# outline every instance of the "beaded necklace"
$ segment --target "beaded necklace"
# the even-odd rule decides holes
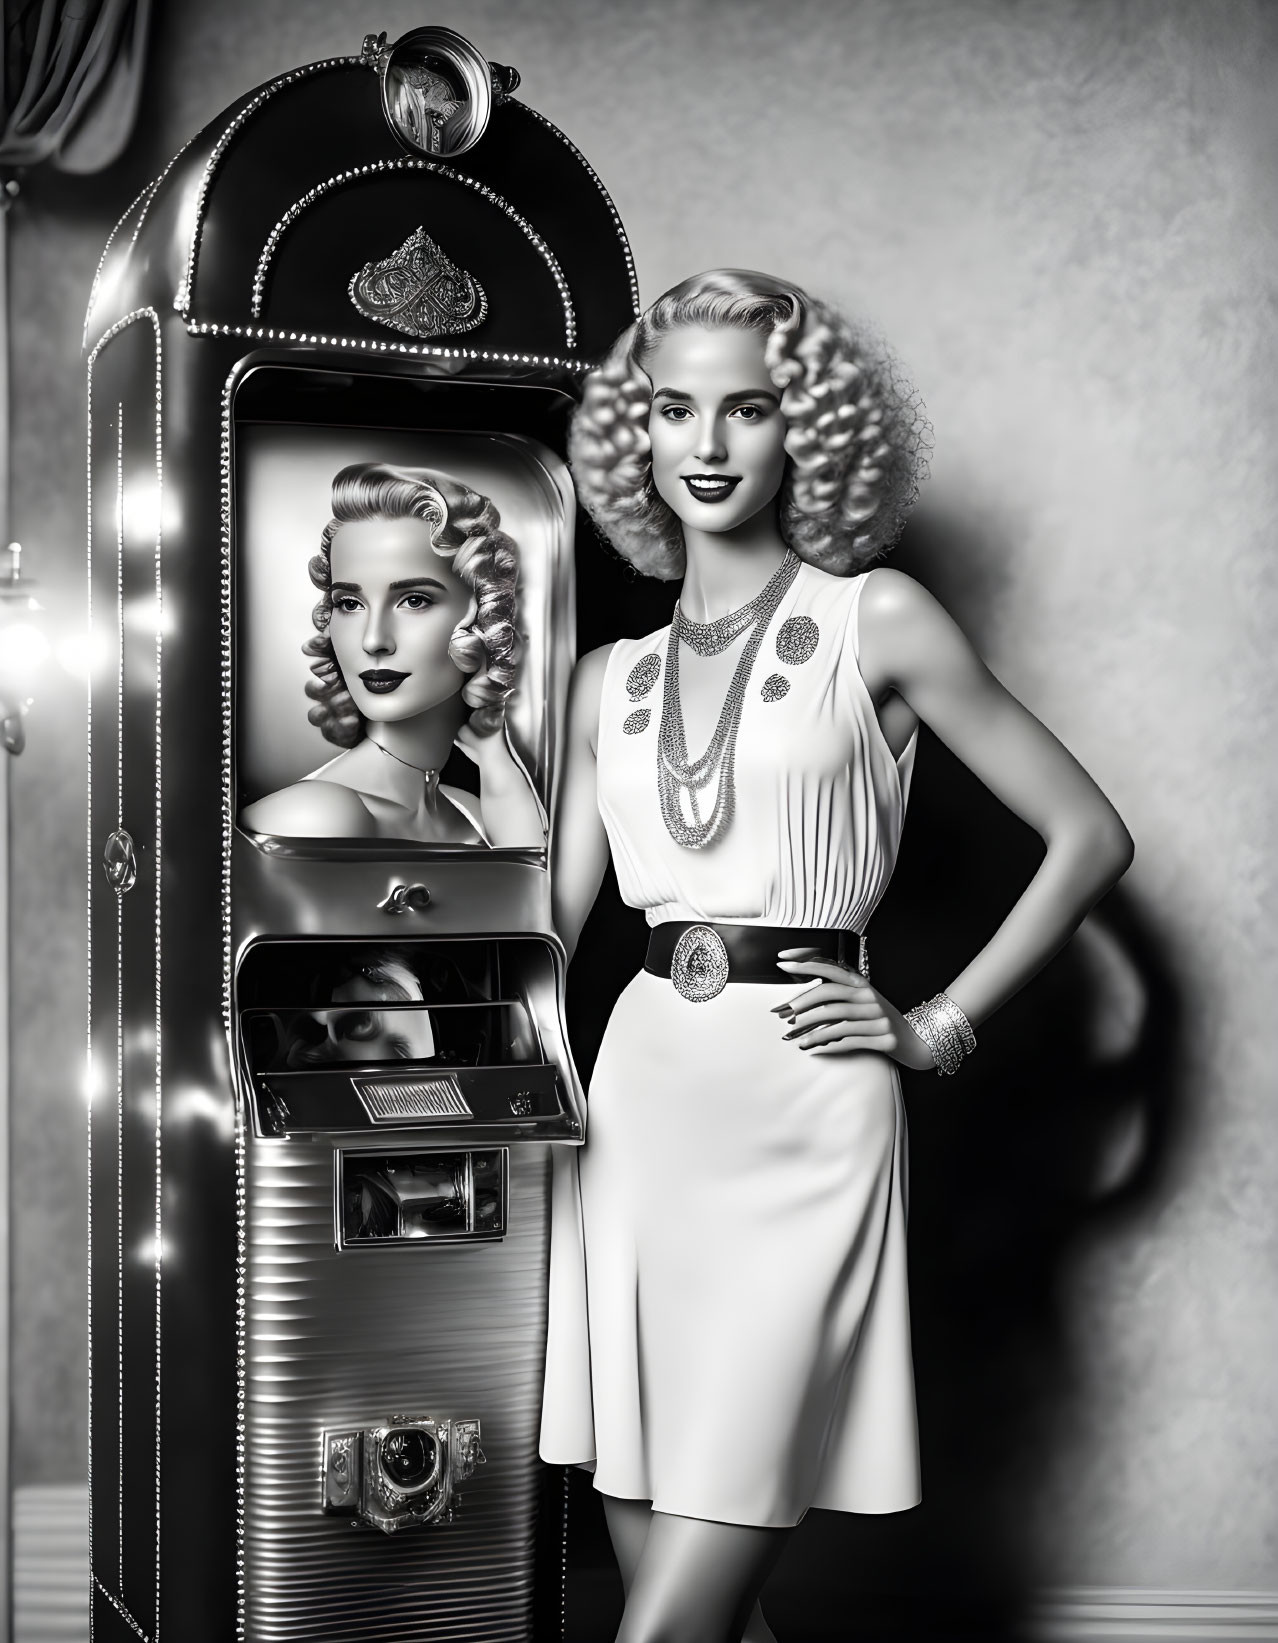
[[[379,742],[374,742],[381,752],[399,764],[415,772],[424,782],[424,796],[428,810],[433,813],[436,808],[440,776],[439,769],[424,769],[415,765],[396,754]]]
[[[707,624],[690,622],[676,604],[665,660],[662,709],[658,740],[658,791],[664,823],[674,842],[688,849],[701,849],[713,843],[725,830],[733,816],[735,747],[750,674],[767,627],[798,572],[799,557],[789,550],[762,590],[744,606]],[[716,725],[704,754],[694,760],[689,760],[679,690],[679,646],[684,641],[700,657],[719,654],[748,628],[752,630],[735,667]],[[718,779],[710,816],[702,820],[697,796]],[[683,815],[683,794],[692,818],[689,823]]]

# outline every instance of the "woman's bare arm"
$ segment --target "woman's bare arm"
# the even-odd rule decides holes
[[[1110,801],[1068,751],[989,671],[958,626],[928,592],[903,573],[879,568],[863,591],[861,603],[861,669],[875,700],[894,690],[996,797],[1039,833],[1046,847],[1042,863],[994,935],[945,990],[975,1025],[987,1017],[1027,982],[1066,941],[1092,905],[1124,872],[1134,854],[1131,838]],[[859,1007],[854,1021],[842,1012],[851,1002],[833,994],[849,991],[843,978],[826,977],[822,966],[786,965],[792,973],[819,976],[828,984],[803,995],[805,1026],[829,1023],[812,1041],[883,1050],[913,1065],[930,1065],[930,1054],[920,1059],[920,1040],[873,988],[853,985]]]
[[[553,921],[570,959],[600,886],[608,860],[608,842],[598,808],[596,762],[600,702],[603,679],[611,644],[583,655],[574,668],[568,704],[565,765],[559,789],[552,835],[551,870]]]
[[[480,778],[479,809],[489,842],[494,846],[541,847],[545,841],[543,814],[528,777],[511,750],[504,725],[481,736],[467,723],[461,727],[455,739],[457,745],[478,767]]]

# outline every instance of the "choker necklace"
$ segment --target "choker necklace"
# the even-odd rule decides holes
[[[689,623],[676,605],[665,657],[662,709],[658,740],[658,788],[663,820],[672,839],[685,848],[700,849],[716,841],[731,820],[734,800],[733,775],[737,734],[751,670],[767,628],[797,574],[800,560],[790,549],[758,595],[738,610],[707,624]],[[679,646],[682,639],[700,656],[718,655],[747,628],[753,629],[734,670],[714,732],[703,755],[690,761],[679,694]],[[702,821],[697,795],[718,779],[711,815]],[[684,818],[683,799],[685,793],[692,822]]]
[[[424,769],[397,755],[383,745],[374,741],[374,745],[384,754],[399,764],[415,772],[424,782],[424,795],[428,808],[434,812],[441,773],[438,769]]]

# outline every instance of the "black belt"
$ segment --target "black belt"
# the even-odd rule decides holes
[[[856,932],[841,929],[669,921],[651,928],[644,969],[651,974],[671,980],[680,994],[694,1003],[715,997],[729,981],[751,983],[784,983],[791,978],[777,966],[777,953],[792,948],[814,949],[822,960],[851,965],[857,942]]]

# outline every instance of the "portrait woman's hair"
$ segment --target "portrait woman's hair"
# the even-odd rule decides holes
[[[779,524],[783,538],[804,560],[836,574],[857,573],[894,546],[926,472],[931,430],[917,395],[885,343],[795,286],[750,271],[722,269],[694,276],[669,290],[623,332],[603,361],[588,375],[570,437],[570,459],[579,498],[616,549],[646,574],[672,580],[685,572],[681,523],[653,487],[647,426],[653,389],[643,365],[660,338],[681,326],[738,327],[760,331],[787,425],[785,473],[779,497]]]
[[[515,625],[518,554],[515,542],[500,529],[500,518],[494,503],[452,477],[434,470],[365,463],[346,466],[335,476],[332,488],[332,517],[321,535],[320,550],[309,562],[309,575],[322,596],[311,614],[316,631],[303,647],[315,676],[305,687],[314,704],[307,716],[327,740],[342,748],[353,747],[365,737],[364,723],[342,679],[329,632],[332,613],[330,552],[334,535],[343,524],[382,519],[419,518],[431,528],[431,547],[471,591],[471,608],[451,636],[448,655],[469,676],[460,694],[472,709],[471,722],[481,734],[498,729],[515,682],[518,641]]]

